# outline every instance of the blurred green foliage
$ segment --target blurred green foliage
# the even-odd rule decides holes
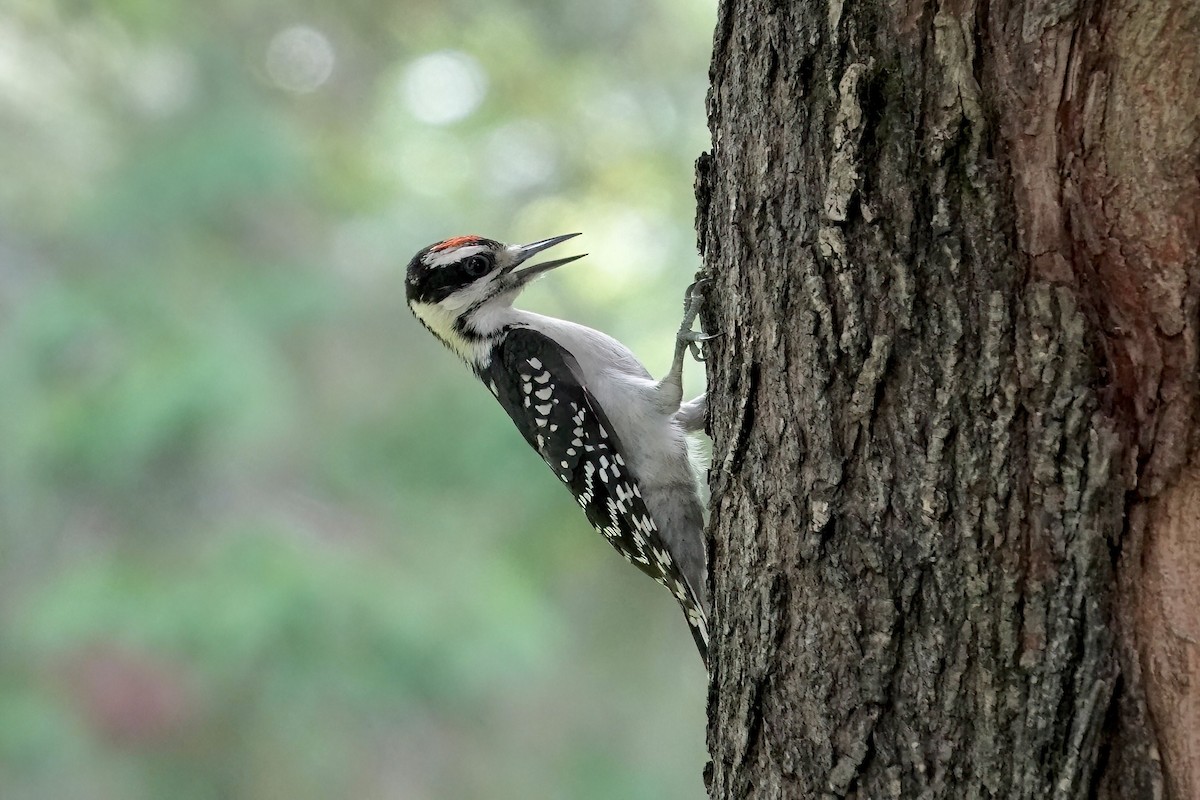
[[[691,162],[706,145],[703,100],[714,4],[709,0],[581,0],[241,2],[6,0],[0,7],[0,683],[0,798],[678,798],[702,796],[704,672],[673,600],[611,553],[476,381],[413,322],[403,303],[403,267],[418,247],[453,234],[478,233],[517,242],[580,229],[590,257],[537,284],[523,305],[589,323],[630,342],[656,373],[667,365],[683,290],[695,269]]]

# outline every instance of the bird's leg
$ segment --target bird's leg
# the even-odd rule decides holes
[[[703,300],[697,288],[708,281],[703,280],[696,282],[689,286],[685,293],[684,316],[677,334],[675,352],[671,367],[665,377],[657,384],[656,389],[662,408],[667,412],[674,412],[681,409],[682,393],[682,371],[685,354],[690,350],[697,361],[704,361],[699,347],[700,343],[717,337],[701,332],[693,331],[692,327],[703,304]],[[700,415],[701,427],[703,423],[703,410]],[[689,406],[697,401],[690,401]]]

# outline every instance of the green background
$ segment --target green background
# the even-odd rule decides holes
[[[0,798],[682,798],[703,796],[705,674],[672,598],[613,554],[470,373],[416,324],[403,303],[403,268],[417,248],[451,235],[475,233],[517,242],[582,230],[556,254],[591,253],[532,287],[520,305],[602,328],[628,343],[657,375],[667,367],[684,290],[695,270],[691,163],[707,145],[703,102],[714,12],[712,0],[325,2],[3,0],[0,4]],[[688,365],[689,389],[702,387],[702,367]]]

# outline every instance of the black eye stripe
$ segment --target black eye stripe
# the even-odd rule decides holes
[[[427,251],[423,251],[409,263],[406,280],[407,295],[410,301],[439,302],[463,287],[475,282],[492,270],[495,264],[494,255],[489,252],[474,253],[458,261],[442,266],[430,266],[424,263],[423,258]]]

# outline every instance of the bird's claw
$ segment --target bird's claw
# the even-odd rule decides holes
[[[704,278],[696,281],[689,285],[685,291],[685,297],[684,318],[677,337],[678,342],[686,347],[696,361],[701,362],[706,360],[700,347],[701,343],[716,338],[721,334],[709,334],[702,331],[695,331],[691,329],[704,303],[704,299],[700,292],[700,288],[711,283],[711,279]]]
[[[694,359],[699,362],[703,362],[707,360],[700,346],[702,343],[721,337],[721,333],[711,334],[700,332],[689,331],[686,335],[681,335],[681,339],[687,342],[688,349]]]

